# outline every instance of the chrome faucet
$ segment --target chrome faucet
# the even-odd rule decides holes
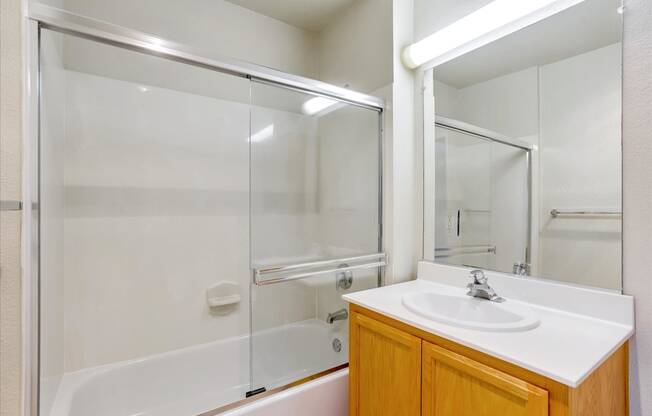
[[[348,312],[346,308],[344,308],[332,313],[328,314],[326,321],[327,323],[332,324],[336,321],[345,320],[348,318]]]
[[[488,278],[484,274],[482,270],[477,269],[470,272],[474,282],[468,284],[467,287],[470,290],[466,293],[469,296],[486,299],[491,301],[500,303],[505,301],[505,299],[497,295],[493,289],[488,285]]]
[[[513,274],[520,276],[529,276],[530,274],[530,265],[527,263],[514,263],[513,268]]]

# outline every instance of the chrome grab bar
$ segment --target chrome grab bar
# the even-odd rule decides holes
[[[550,212],[551,217],[555,218],[566,215],[569,216],[622,216],[622,212],[618,211],[601,211],[579,210],[575,211],[569,210],[564,210],[552,209]]]
[[[314,276],[352,270],[366,269],[386,266],[387,262],[387,257],[385,253],[374,253],[365,255],[332,259],[296,264],[268,266],[258,268],[254,268],[254,273],[253,280],[255,285],[266,285],[302,279]],[[346,266],[341,267],[344,263]]]

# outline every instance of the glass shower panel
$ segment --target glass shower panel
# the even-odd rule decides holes
[[[525,150],[485,139],[475,135],[437,125],[435,147],[435,186],[437,190],[435,205],[435,261],[442,263],[495,270],[511,273],[515,263],[525,263],[528,246],[528,158]]]
[[[249,333],[249,80],[42,29],[41,40],[41,222],[42,226],[41,257],[41,416],[72,406],[69,414],[119,415],[152,414],[195,415],[243,398],[250,380]],[[77,385],[92,375],[98,396],[68,402]]]
[[[454,130],[437,127],[435,147],[435,186],[437,190],[436,206],[435,258],[437,262],[491,269],[495,261],[495,250],[491,236],[492,215],[491,172],[491,143],[483,139]]]
[[[263,82],[252,82],[251,140],[251,248],[253,269],[290,267],[276,283],[252,286],[252,389],[275,388],[348,362],[346,303],[340,299],[343,293],[379,286],[380,270],[355,258],[379,252],[380,227],[379,208],[380,163],[379,112]],[[341,272],[336,269],[365,263],[369,266]],[[325,261],[346,258],[351,260],[324,264]],[[327,323],[329,314],[336,319]],[[314,275],[313,271],[331,271]]]
[[[516,264],[528,265],[526,271],[530,268],[530,246],[529,237],[531,224],[530,220],[529,157],[526,150],[496,142],[491,142],[491,192],[493,196],[491,203],[492,219],[492,241],[496,249],[495,255],[494,270],[509,273],[513,273]]]

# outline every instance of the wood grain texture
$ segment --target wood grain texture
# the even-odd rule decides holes
[[[349,415],[354,416],[393,416],[398,415],[419,416],[421,406],[421,340],[413,336],[358,313],[352,312],[350,324],[350,380]]]
[[[524,381],[428,342],[424,341],[422,349],[422,416],[547,416],[548,412],[548,392]]]
[[[592,415],[627,416],[627,381],[628,343],[624,344],[610,357],[578,388],[574,389],[541,375],[427,332],[395,320],[386,316],[356,305],[350,305],[351,314],[363,315],[398,330],[438,346],[491,368],[519,379],[548,392],[548,415],[553,416],[587,416]],[[351,368],[350,383],[354,385],[359,374],[355,374],[353,353],[356,349],[354,345],[355,341],[353,335],[354,325],[352,320],[351,325]],[[590,413],[596,411],[590,407],[592,401],[596,402],[592,407],[599,407],[601,413]],[[615,393],[607,393],[607,387]]]
[[[624,415],[629,414],[628,392],[628,348],[621,347],[602,365],[595,371],[576,389],[571,389],[570,396],[570,413],[574,416],[601,416]]]

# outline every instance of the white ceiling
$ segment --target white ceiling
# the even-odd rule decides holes
[[[458,89],[534,66],[548,64],[621,41],[622,25],[622,16],[616,12],[622,0],[587,0],[582,3],[551,17],[437,67],[434,71],[434,78]]]
[[[300,28],[314,32],[319,32],[342,10],[350,6],[356,0],[225,0],[229,2]]]

